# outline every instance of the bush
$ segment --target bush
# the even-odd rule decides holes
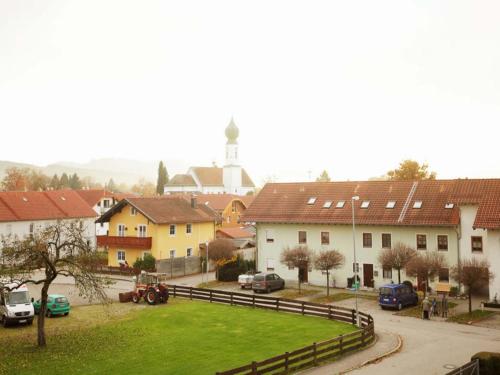
[[[133,268],[139,269],[141,270],[154,272],[156,268],[156,261],[154,257],[150,254],[149,253],[145,253],[143,258],[137,258],[133,265]]]
[[[480,352],[472,356],[471,360],[479,359],[479,373],[482,375],[491,375],[500,374],[500,353],[490,352]]]
[[[218,281],[237,281],[240,274],[243,274],[249,271],[255,271],[255,261],[251,261],[243,260],[239,255],[234,261],[227,263],[219,268],[218,277]]]
[[[454,297],[458,296],[459,293],[458,288],[457,286],[452,286],[450,289],[449,295],[450,297]]]

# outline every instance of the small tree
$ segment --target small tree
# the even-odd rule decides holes
[[[159,195],[163,195],[165,186],[168,181],[168,173],[166,168],[162,161],[160,161],[158,169],[158,176],[157,180],[156,193]]]
[[[45,315],[47,308],[48,289],[57,276],[65,276],[72,277],[81,295],[88,298],[91,302],[94,298],[102,301],[106,301],[105,287],[110,284],[109,279],[98,276],[94,272],[99,264],[100,256],[98,252],[90,246],[84,235],[84,228],[76,221],[53,224],[40,231],[36,231],[28,237],[21,239],[11,236],[2,238],[3,260],[5,267],[0,270],[0,276],[6,276],[9,281],[15,281],[17,285],[14,289],[26,284],[42,285],[41,292],[41,305],[37,321],[38,337],[38,347],[46,346],[45,327]],[[44,272],[39,272],[40,267]]]
[[[330,182],[331,180],[331,179],[327,171],[325,170],[323,170],[319,177],[316,180],[316,182]]]
[[[417,161],[408,159],[402,161],[397,169],[393,170],[387,172],[388,179],[393,180],[405,181],[418,180],[428,180],[426,179],[434,180],[436,177],[436,172],[429,172],[428,168],[428,164],[424,163],[420,165]]]
[[[450,276],[456,281],[464,285],[469,299],[469,313],[472,313],[472,305],[471,300],[472,294],[479,291],[483,288],[489,285],[490,280],[494,278],[494,274],[489,270],[490,266],[489,262],[483,259],[479,260],[475,257],[470,259],[462,260],[459,264],[451,268]]]
[[[406,272],[409,276],[418,278],[418,280],[424,280],[425,284],[424,293],[424,297],[426,296],[427,290],[429,284],[429,280],[432,279],[438,275],[441,268],[447,268],[447,263],[443,255],[435,251],[431,251],[424,254],[418,254],[410,259],[406,267]]]
[[[313,260],[313,253],[309,250],[307,246],[295,246],[297,247],[290,248],[288,247],[283,250],[281,254],[281,263],[286,265],[290,268],[298,267],[298,283],[299,295],[301,292],[301,284],[300,269],[308,269],[309,265]]]
[[[156,267],[156,259],[151,254],[147,253],[145,253],[143,257],[144,258],[137,258],[133,265],[133,267],[141,270],[150,271],[154,271]]]
[[[327,296],[329,296],[329,288],[330,286],[329,281],[330,271],[333,269],[337,269],[341,267],[345,261],[345,256],[338,251],[334,250],[327,251],[321,251],[314,261],[314,265],[315,269],[320,270],[326,272],[327,282]]]
[[[394,246],[395,247],[382,250],[378,257],[378,261],[380,265],[384,268],[389,268],[398,270],[398,283],[401,284],[401,270],[405,268],[408,263],[417,253],[414,249],[398,241]]]
[[[231,240],[227,239],[220,238],[212,241],[208,244],[208,258],[215,263],[216,267],[216,278],[218,281],[218,275],[219,267],[230,261],[234,257],[234,253],[235,247]]]

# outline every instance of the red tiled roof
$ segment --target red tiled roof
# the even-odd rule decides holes
[[[136,197],[136,195],[129,193],[115,193],[102,189],[83,189],[79,190],[74,190],[93,208],[101,199],[105,197],[114,198],[118,201],[129,197]]]
[[[267,184],[258,195],[243,215],[242,220],[250,222],[315,223],[352,224],[351,197],[358,195],[360,200],[354,202],[356,223],[374,225],[412,225],[435,226],[456,226],[460,221],[458,204],[475,204],[479,206],[474,226],[481,228],[500,228],[500,179],[483,180],[430,180],[414,182],[410,181],[379,181],[304,183]],[[423,201],[420,209],[413,208],[414,201]],[[361,208],[362,201],[370,201],[369,207],[365,209]],[[346,202],[343,208],[336,208],[337,202],[342,200]],[[331,208],[323,208],[325,201],[333,201]],[[396,201],[394,208],[386,208],[388,201]],[[311,205],[306,204],[311,197],[316,197],[316,202]],[[454,208],[445,208],[446,203],[454,203]]]
[[[178,174],[169,180],[169,182],[165,185],[170,186],[197,186],[194,180],[191,175],[185,174]]]
[[[57,191],[34,192],[35,191],[23,192],[0,192],[0,222],[19,221],[60,219],[79,218],[96,217],[97,215],[87,203],[79,194],[72,190],[55,190]]]
[[[234,239],[247,238],[251,238],[255,237],[255,234],[243,228],[235,227],[224,227],[219,229],[216,231],[225,234],[227,238],[228,237]]]
[[[218,211],[222,211],[234,200],[240,200],[246,208],[247,204],[244,199],[244,196],[240,196],[229,194],[197,194],[196,196],[198,203],[207,205],[214,210]]]
[[[108,222],[115,212],[120,211],[125,205],[130,204],[154,223],[158,224],[208,222],[214,222],[217,216],[213,210],[202,204],[198,204],[196,208],[192,208],[190,202],[184,196],[161,196],[163,197],[139,198],[128,198],[121,201],[100,217],[96,222]]]
[[[194,167],[192,168],[198,179],[203,186],[223,186],[223,168],[213,167]],[[242,168],[242,187],[255,187],[254,183],[249,176],[244,168]]]

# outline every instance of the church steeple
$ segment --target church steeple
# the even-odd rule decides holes
[[[227,138],[227,144],[237,144],[237,139],[239,135],[239,130],[235,124],[233,118],[231,118],[231,120],[229,124],[226,128],[225,130],[225,134]]]

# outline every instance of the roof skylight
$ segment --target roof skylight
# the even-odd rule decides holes
[[[370,203],[370,201],[363,201],[361,204],[361,208],[365,209],[369,207]]]
[[[323,208],[329,208],[331,207],[333,202],[331,201],[325,201],[324,206],[323,204]]]
[[[338,201],[336,205],[336,208],[343,208],[345,204],[345,201]]]
[[[452,209],[454,206],[454,204],[452,203],[446,203],[445,205],[445,209]]]
[[[415,201],[413,205],[413,208],[416,209],[420,209],[422,207],[422,203],[424,202],[421,201]]]
[[[391,209],[393,209],[395,207],[396,203],[396,201],[388,201],[386,207],[386,208]]]
[[[313,205],[316,201],[316,197],[310,197],[307,203],[309,205]]]

